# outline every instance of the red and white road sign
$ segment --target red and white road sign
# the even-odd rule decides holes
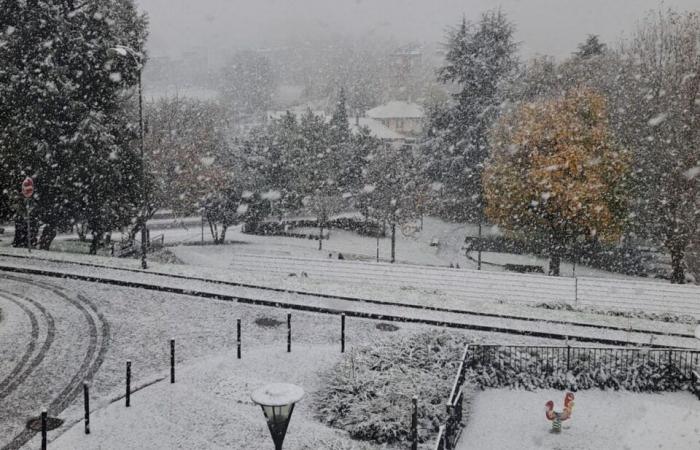
[[[27,177],[22,183],[22,193],[25,198],[30,198],[33,196],[34,190],[34,186],[32,178]]]

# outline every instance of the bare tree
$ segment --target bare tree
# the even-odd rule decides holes
[[[699,193],[697,167],[700,160],[700,15],[695,12],[679,14],[669,10],[651,13],[639,28],[627,47],[622,49],[622,70],[617,79],[616,107],[618,134],[628,148],[634,151],[634,190],[633,216],[637,234],[662,242],[671,255],[672,269],[671,282],[684,283],[684,255],[692,239],[697,236],[700,213],[697,202]]]

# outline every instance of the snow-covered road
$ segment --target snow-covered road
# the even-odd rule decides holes
[[[49,415],[58,415],[78,394],[83,380],[91,378],[101,365],[109,340],[109,327],[90,300],[64,290],[57,286],[35,280],[3,274],[0,292],[0,304],[6,313],[3,320],[12,325],[8,329],[17,327],[26,329],[29,321],[29,333],[15,333],[0,342],[0,354],[4,355],[0,369],[0,402],[3,406],[0,410],[0,422],[6,425],[0,430],[0,445],[9,450],[19,448],[34,434],[25,428],[25,424],[30,415],[38,415],[41,406],[47,408]]]

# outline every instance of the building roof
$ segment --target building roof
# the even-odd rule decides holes
[[[423,109],[419,104],[401,101],[391,101],[382,105],[381,105],[367,111],[366,115],[371,118],[378,119],[403,118],[423,118],[424,115]]]
[[[361,117],[358,119],[350,117],[349,119],[351,132],[355,133],[359,132],[359,128],[365,127],[369,129],[371,135],[382,140],[405,140],[407,137],[392,130],[377,120],[365,117]]]

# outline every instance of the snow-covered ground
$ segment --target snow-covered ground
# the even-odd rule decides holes
[[[207,282],[201,279],[196,280],[171,277],[139,270],[114,270],[107,267],[89,267],[36,259],[10,259],[0,256],[1,266],[52,271],[62,275],[89,276],[121,282],[135,282],[150,286],[160,286],[217,295],[235,296],[291,306],[327,308],[337,313],[344,310],[347,314],[368,313],[438,323],[450,323],[454,326],[485,327],[513,330],[526,334],[541,331],[568,336],[572,339],[595,340],[606,339],[611,343],[635,343],[663,345],[694,348],[700,345],[693,337],[693,325],[684,323],[669,323],[637,318],[628,318],[581,312],[560,310],[548,310],[515,305],[462,302],[461,300],[421,290],[409,290],[394,286],[367,286],[362,292],[370,294],[371,302],[358,302],[351,299],[319,297],[307,293],[318,292],[324,294],[332,292],[336,295],[357,295],[357,291],[352,287],[360,284],[329,283],[321,279],[307,284],[307,278],[282,276],[276,279],[257,275],[247,279],[257,286],[261,285],[284,289],[285,292],[248,286],[233,286]],[[240,274],[212,268],[197,268],[181,265],[152,264],[151,268],[157,271],[202,277],[207,280],[224,280],[241,281]],[[66,259],[128,263],[135,260],[122,260],[96,256],[85,258],[81,255],[62,255]],[[459,311],[495,314],[499,316],[488,317],[461,313]],[[51,255],[51,252],[33,252],[37,256]],[[428,310],[418,307],[434,307]]]
[[[123,393],[125,360],[132,360],[133,386],[139,386],[166,374],[169,356],[168,341],[175,337],[178,364],[188,365],[212,358],[234,359],[236,320],[242,319],[243,358],[250,361],[261,347],[259,365],[251,368],[258,380],[292,377],[280,361],[278,370],[275,348],[283,353],[286,348],[286,309],[247,305],[231,302],[78,281],[12,274],[0,274],[3,295],[0,300],[3,317],[0,323],[1,378],[17,369],[28,375],[15,383],[0,382],[0,447],[7,445],[23,430],[27,419],[47,406],[69,425],[82,416],[82,398],[63,395],[71,389],[79,389],[84,379],[91,383],[91,404],[94,409],[104,409],[115,396]],[[327,366],[323,355],[335,347],[339,355],[340,320],[338,316],[294,311],[292,321],[293,339],[291,361],[301,364],[308,359],[310,367],[318,361],[319,370]],[[424,325],[401,323],[398,331],[391,333],[377,329],[378,321],[348,317],[346,328],[347,352],[355,346],[437,328]],[[555,341],[522,336],[505,335],[497,337],[500,343],[546,345]],[[455,332],[480,342],[494,341],[494,334],[464,330]],[[87,315],[80,312],[80,305],[93,305],[96,311],[88,313],[97,323],[97,336],[91,332]],[[181,407],[196,409],[210,404],[209,396],[182,403]],[[30,320],[33,315],[37,320],[37,337],[31,341],[22,331],[31,328]],[[260,326],[255,321],[263,318],[277,320],[277,326]],[[44,314],[31,302],[35,299],[40,299]],[[49,433],[52,440],[63,432],[63,428]],[[64,410],[57,397],[67,400],[68,409]],[[211,432],[217,433],[229,422],[220,422],[220,426]],[[89,367],[81,363],[90,357]],[[27,448],[39,448],[35,441]],[[93,375],[89,370],[92,366],[98,369]],[[107,330],[106,339],[98,338]],[[197,421],[189,430],[197,430]],[[95,418],[95,426],[99,428],[99,420]],[[124,433],[124,440],[129,434],[128,428]],[[133,404],[138,404],[138,393]],[[49,316],[55,319],[51,326]]]
[[[305,239],[274,236],[259,236],[242,233],[240,225],[227,230],[227,241],[233,242],[235,248],[245,252],[263,255],[326,259],[331,255],[335,259],[341,252],[344,258],[371,261],[376,261],[378,242],[380,261],[390,261],[391,243],[390,237],[377,239],[342,230],[330,230],[330,240],[324,240],[322,252],[318,250],[318,241]],[[469,269],[476,269],[476,263],[466,257],[464,245],[465,236],[478,236],[478,227],[470,224],[449,223],[433,217],[424,217],[423,229],[406,237],[397,227],[396,240],[396,260],[400,263],[447,267],[451,265]],[[165,246],[175,246],[174,252],[190,264],[209,266],[226,266],[226,254],[232,252],[225,246],[189,246],[212,240],[207,226],[202,230],[201,217],[188,217],[174,219],[159,219],[149,221],[152,237],[164,235]],[[548,260],[530,255],[516,255],[488,252],[483,252],[482,260],[498,265],[482,264],[482,271],[503,271],[502,264],[508,263],[541,265],[547,270]],[[650,281],[646,278],[627,276],[604,271],[585,266],[577,265],[575,271],[577,276],[602,277]],[[563,261],[561,265],[562,277],[573,276],[573,264]],[[10,246],[13,226],[6,226],[2,246]],[[485,236],[501,234],[497,227],[484,227],[481,233]],[[76,235],[58,235],[57,240],[76,239]],[[121,238],[121,233],[113,233],[113,239],[117,241]]]
[[[272,441],[261,409],[250,400],[250,393],[265,384],[282,381],[297,384],[307,393],[295,408],[285,441],[285,448],[311,450],[337,448],[360,449],[383,448],[351,440],[346,432],[327,427],[314,418],[311,397],[319,384],[319,373],[332,367],[340,355],[337,346],[319,345],[296,345],[293,353],[287,353],[282,346],[246,348],[242,359],[238,360],[232,351],[177,367],[176,384],[171,384],[168,379],[137,392],[132,396],[130,408],[125,408],[123,399],[94,412],[91,418],[91,435],[84,435],[82,421],[78,423],[50,444],[51,449],[76,450],[120,449],[124,450],[195,449],[267,449],[272,447]]]
[[[646,394],[592,390],[577,392],[572,418],[564,423],[561,434],[550,433],[552,423],[545,419],[544,406],[549,399],[554,401],[556,410],[561,410],[565,393],[560,391],[487,390],[476,394],[471,407],[467,426],[463,433],[457,450],[488,449],[513,450],[560,449],[603,449],[650,450],[654,449],[687,450],[700,448],[700,401],[687,392],[656,394]]]

